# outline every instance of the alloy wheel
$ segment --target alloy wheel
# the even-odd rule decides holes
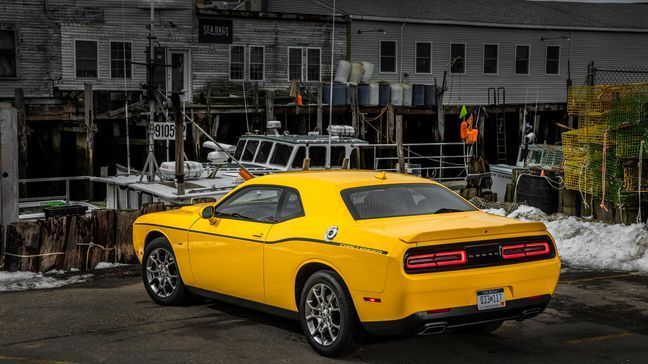
[[[146,264],[146,272],[147,282],[152,292],[162,298],[166,298],[172,295],[175,291],[178,285],[178,272],[176,263],[172,253],[165,249],[161,248],[157,248],[149,254]]]
[[[341,318],[339,302],[337,297],[333,290],[327,285],[322,283],[318,283],[311,288],[306,298],[305,316],[307,327],[312,338],[319,344],[324,346],[328,346],[334,343],[337,339],[340,333]]]

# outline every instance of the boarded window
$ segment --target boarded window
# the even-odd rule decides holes
[[[132,58],[132,46],[130,42],[111,42],[111,78],[132,78],[132,68],[131,64]]]
[[[516,53],[515,74],[522,75],[529,75],[529,65],[530,47],[525,45],[517,45],[516,48]]]
[[[76,40],[75,45],[76,73],[76,77],[81,78],[97,78],[98,74],[97,51],[97,41],[84,41]]]
[[[432,47],[431,43],[416,43],[416,73],[431,73],[431,51]]]
[[[321,57],[321,50],[318,48],[307,48],[307,81],[320,81]]]
[[[17,68],[16,45],[15,30],[0,30],[0,77],[17,77]]]
[[[265,48],[258,46],[250,46],[250,52],[249,75],[250,80],[255,80],[259,81],[264,80],[264,72]]]
[[[396,72],[396,41],[380,41],[380,73],[392,73]]]
[[[466,72],[465,68],[466,56],[466,44],[450,44],[450,62],[452,63],[451,67],[450,72],[454,74],[465,74]]]
[[[296,80],[302,81],[302,48],[289,48],[288,55],[288,77],[289,81]]]
[[[546,74],[559,74],[560,72],[559,68],[560,68],[560,46],[547,46],[546,51]]]
[[[230,80],[244,80],[245,55],[245,46],[230,46]]]
[[[483,65],[483,74],[498,74],[498,44],[484,44]]]

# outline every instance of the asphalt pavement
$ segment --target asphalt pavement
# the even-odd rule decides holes
[[[332,361],[314,354],[307,343],[297,322],[214,301],[205,301],[186,307],[163,307],[155,305],[148,297],[134,267],[123,267],[97,273],[92,281],[58,289],[0,293],[0,362],[105,362],[132,363],[157,362],[246,362],[311,363]],[[477,336],[453,332],[429,336],[367,338],[357,352],[340,360],[349,362],[404,363],[570,363],[648,363],[648,275],[619,272],[588,272],[571,270],[563,273],[556,294],[544,314],[523,322],[508,322],[492,334]]]

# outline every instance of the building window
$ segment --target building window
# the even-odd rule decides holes
[[[560,46],[547,46],[546,51],[546,74],[556,74],[556,75],[560,73]]]
[[[515,75],[528,75],[529,71],[530,47],[526,45],[516,45],[515,64]]]
[[[97,78],[98,74],[97,41],[84,41],[79,40],[75,41],[76,75],[77,78]]]
[[[420,43],[416,42],[416,68],[415,73],[431,73],[432,43]]]
[[[396,41],[380,41],[380,73],[396,73]]]
[[[450,43],[450,61],[452,64],[450,70],[450,74],[465,74],[466,72],[465,68],[466,56],[466,44]]]
[[[111,78],[132,78],[132,68],[131,64],[132,58],[132,44],[129,42],[111,42]]]
[[[265,48],[261,46],[250,46],[249,76],[250,80],[259,81],[264,80],[264,72],[265,52]]]
[[[245,58],[245,46],[230,46],[230,80],[244,80]]]
[[[321,77],[321,72],[320,74],[321,66],[321,48],[307,48],[307,81],[320,81]]]
[[[498,44],[485,44],[483,54],[483,74],[498,74]]]
[[[302,62],[302,48],[289,47],[288,52],[288,77],[289,81],[296,80],[302,81],[302,69],[303,71]]]
[[[7,29],[5,30],[0,30],[0,77],[17,77],[17,69],[16,44],[15,31]]]

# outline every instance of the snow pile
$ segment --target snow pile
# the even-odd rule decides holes
[[[487,209],[482,209],[483,212],[487,212],[488,213],[500,216],[506,216],[506,210],[503,208],[489,208]]]
[[[10,272],[0,271],[0,292],[13,291],[21,291],[33,289],[45,289],[56,288],[71,284],[84,282],[90,279],[93,275],[89,274],[72,276],[65,278],[56,278],[39,273],[27,272]]]
[[[96,269],[106,269],[119,267],[124,266],[128,265],[127,264],[117,263],[104,262],[100,262],[93,268]]]
[[[508,215],[508,217],[526,221],[543,221],[555,239],[562,261],[570,266],[594,269],[603,269],[648,272],[648,232],[643,224],[624,225],[620,224],[611,224],[595,221],[590,221],[558,214],[549,216],[537,208],[523,205]],[[484,211],[504,216],[503,209],[485,210]]]

